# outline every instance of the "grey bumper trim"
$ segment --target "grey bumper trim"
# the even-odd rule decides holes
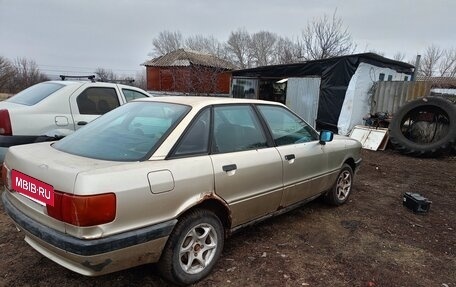
[[[178,221],[175,219],[154,225],[118,234],[103,238],[87,240],[77,238],[50,228],[42,224],[37,222],[24,214],[11,204],[6,194],[9,191],[4,191],[2,195],[2,199],[6,212],[15,222],[18,226],[29,232],[44,241],[56,247],[78,255],[89,256],[108,252],[136,245],[164,237],[169,235]]]

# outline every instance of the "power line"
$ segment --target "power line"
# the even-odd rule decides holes
[[[93,71],[99,68],[109,69],[115,71],[134,72],[135,72],[139,71],[143,69],[143,67],[139,66],[137,70],[129,69],[116,68],[106,67],[80,67],[76,66],[56,65],[52,65],[40,64],[36,64],[40,67],[44,67],[43,68],[39,68],[43,70],[50,68],[52,69],[55,68],[64,68],[84,70],[88,70]]]
[[[91,71],[72,70],[67,70],[51,69],[46,69],[40,68],[41,71],[54,72],[80,72],[87,73],[91,73],[95,72],[93,70]]]

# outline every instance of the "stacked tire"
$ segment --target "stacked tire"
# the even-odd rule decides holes
[[[435,157],[447,152],[455,146],[456,138],[456,105],[450,101],[440,97],[426,97],[408,103],[401,107],[394,115],[389,127],[390,141],[396,150],[407,155],[423,157]]]

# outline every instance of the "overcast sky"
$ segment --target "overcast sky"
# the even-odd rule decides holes
[[[197,34],[212,35],[222,41],[226,41],[231,31],[242,27],[251,33],[264,30],[276,33],[282,36],[297,37],[308,22],[325,14],[331,15],[337,8],[337,14],[348,28],[358,46],[358,52],[373,50],[382,52],[391,57],[398,51],[406,53],[406,60],[412,59],[418,53],[423,53],[427,45],[434,44],[444,48],[456,48],[456,0],[297,0],[232,0],[228,1],[204,0],[166,0],[162,1],[142,0],[0,0],[0,55],[12,59],[19,57],[27,57],[36,61],[41,70],[49,74],[61,74],[69,71],[86,73],[91,72],[98,67],[108,68],[119,74],[132,75],[144,68],[139,65],[149,58],[148,54],[152,49],[152,39],[162,30],[179,31],[185,36]]]

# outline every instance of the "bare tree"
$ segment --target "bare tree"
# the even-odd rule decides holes
[[[197,95],[207,95],[212,94],[219,93],[218,88],[219,87],[218,83],[219,75],[225,71],[225,70],[221,68],[211,67],[206,67],[198,65],[192,65],[191,70],[192,68],[192,79],[188,86],[189,89],[188,92]]]
[[[169,31],[161,31],[157,37],[152,40],[153,48],[152,56],[160,56],[176,50],[181,48],[184,46],[184,42],[183,37],[180,31],[171,32]]]
[[[12,65],[13,75],[10,79],[8,86],[9,92],[16,93],[24,89],[33,85],[44,81],[49,80],[47,76],[40,72],[37,65],[35,61],[25,58],[16,58]]]
[[[448,49],[443,52],[439,65],[439,71],[441,76],[454,77],[456,76],[456,48],[452,48],[454,49]]]
[[[223,44],[217,39],[213,36],[209,36],[207,37],[199,34],[192,36],[188,37],[185,41],[185,47],[195,51],[211,54],[223,59],[227,58],[226,50]]]
[[[393,55],[393,59],[397,61],[404,61],[406,54],[402,52],[399,51],[397,52]]]
[[[231,33],[226,44],[226,48],[230,60],[241,69],[249,68],[252,66],[252,62],[249,48],[251,39],[249,33],[244,29],[239,29]]]
[[[250,53],[253,60],[256,66],[264,66],[274,64],[275,57],[275,45],[277,41],[278,37],[276,34],[266,31],[262,31],[255,33],[251,36],[250,47]]]
[[[147,89],[147,84],[146,69],[139,71],[135,74],[135,80],[134,84],[135,86],[145,90]]]
[[[437,46],[433,45],[427,47],[425,52],[421,59],[421,61],[419,69],[419,73],[423,76],[427,76],[429,77],[434,76],[436,71],[437,71],[438,65],[439,62],[443,54],[443,52],[441,48]]]
[[[184,93],[192,95],[207,95],[220,93],[224,93],[224,91],[220,90],[220,81],[222,81],[223,75],[228,70],[217,67],[209,67],[201,65],[190,65],[190,74],[186,68],[185,70],[179,67],[171,67],[167,68],[162,71],[162,79],[166,76],[167,85],[166,89],[170,91]]]
[[[279,37],[276,43],[275,48],[275,58],[276,56],[275,64],[286,64],[299,62],[302,58],[300,42],[298,41],[295,42],[288,38]]]
[[[13,76],[13,69],[12,64],[9,59],[8,59],[4,57],[0,56],[0,92],[6,92],[8,88],[8,85],[10,81]]]
[[[101,81],[113,81],[117,80],[118,77],[117,76],[112,70],[99,67],[94,72]]]
[[[344,28],[342,19],[338,18],[335,11],[331,19],[327,14],[320,18],[316,19],[311,22],[307,26],[302,32],[302,39],[305,57],[309,60],[322,59],[349,54],[354,52],[356,46],[352,39],[351,35],[348,30],[348,28]]]

